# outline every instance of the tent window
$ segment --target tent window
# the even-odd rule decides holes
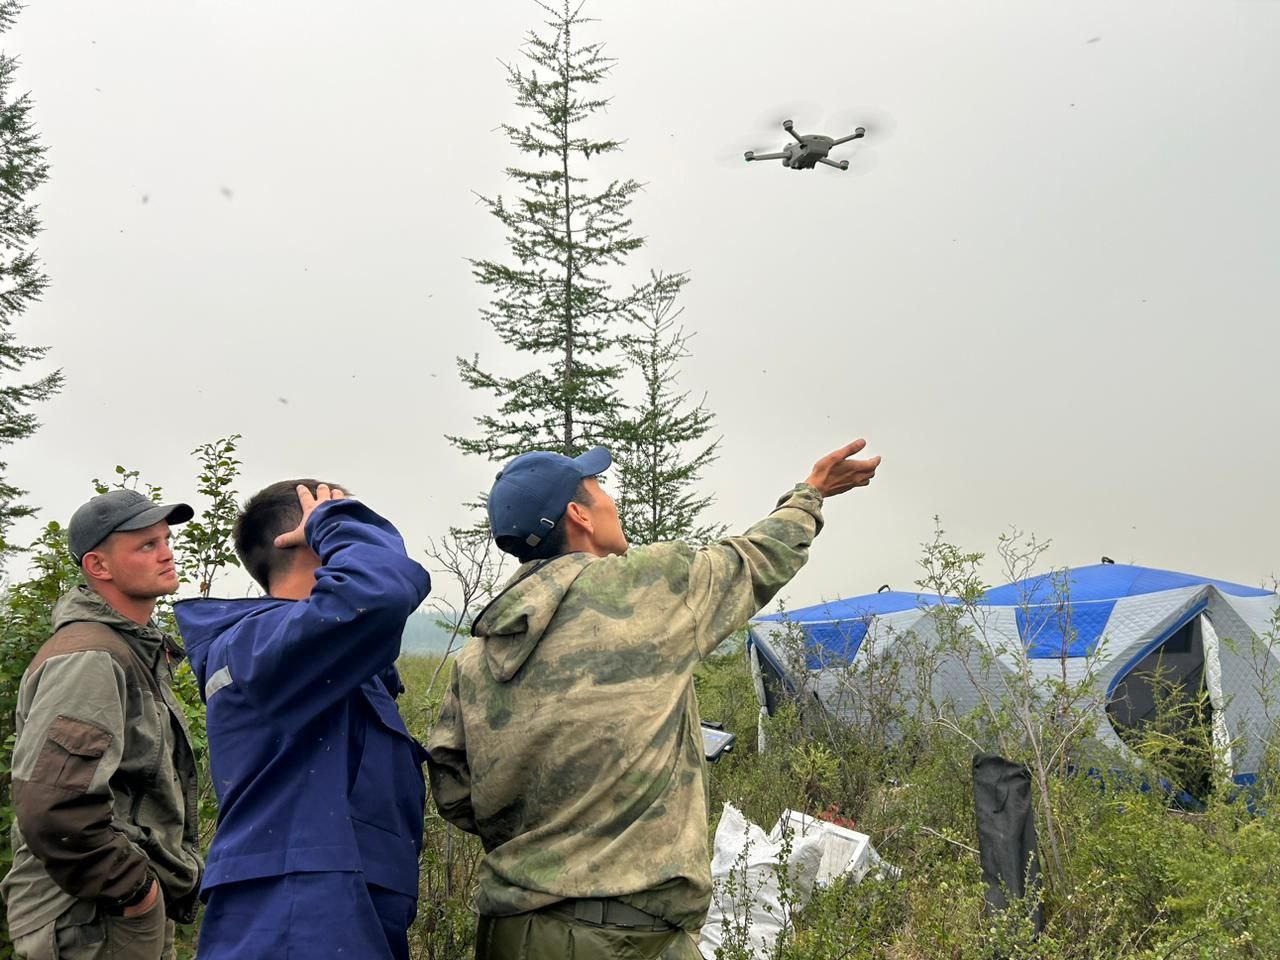
[[[1175,633],[1159,648],[1167,661],[1170,654],[1193,654],[1195,660],[1199,665],[1199,669],[1203,670],[1203,650],[1199,627],[1199,617],[1190,621]]]
[[[1137,663],[1116,686],[1107,707],[1109,717],[1121,735],[1155,719],[1161,703],[1171,700],[1189,701],[1199,696],[1204,684],[1204,654],[1198,615],[1179,629],[1162,644]]]

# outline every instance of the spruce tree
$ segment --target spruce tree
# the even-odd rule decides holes
[[[476,281],[490,289],[490,304],[481,313],[503,343],[523,355],[524,371],[509,377],[482,366],[479,356],[458,359],[460,377],[468,387],[494,395],[497,411],[477,417],[478,436],[448,438],[462,451],[500,461],[530,449],[551,449],[573,456],[604,439],[617,399],[620,336],[632,315],[637,291],[616,295],[606,276],[642,245],[644,239],[633,234],[626,209],[641,185],[632,179],[590,184],[585,170],[592,159],[621,150],[621,141],[593,136],[586,127],[610,102],[596,91],[614,66],[599,42],[580,42],[580,30],[592,21],[582,16],[582,8],[565,0],[557,7],[538,3],[548,16],[545,33],[529,32],[522,53],[529,63],[505,65],[517,105],[529,114],[525,122],[500,127],[522,158],[505,172],[520,189],[517,197],[480,198],[507,230],[508,255],[502,260],[471,260]]]
[[[704,440],[714,427],[714,417],[703,401],[691,405],[688,392],[677,392],[679,362],[689,356],[687,345],[690,336],[677,323],[683,310],[675,304],[688,279],[686,274],[655,274],[640,300],[635,333],[625,342],[625,354],[644,386],[641,402],[631,407],[614,423],[614,474],[619,515],[629,540],[640,544],[673,540],[707,542],[723,535],[724,527],[703,521],[703,513],[715,498],[698,495],[694,488],[703,469],[716,459],[719,439],[704,445]]]
[[[30,195],[47,179],[48,167],[30,115],[32,104],[28,94],[15,95],[13,90],[17,59],[0,50],[0,379],[0,447],[30,437],[39,425],[31,408],[55,393],[63,382],[59,371],[29,379],[24,368],[44,358],[48,348],[20,343],[12,327],[28,305],[40,298],[48,283],[32,246],[41,227]],[[0,460],[0,559],[10,549],[5,537],[14,519],[30,515],[34,508],[20,502],[25,493],[8,481],[8,464]],[[22,9],[18,0],[0,0],[0,37],[7,32]]]

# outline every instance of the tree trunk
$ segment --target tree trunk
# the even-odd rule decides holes
[[[570,93],[569,89],[570,31],[567,24],[563,32],[564,44],[564,68],[562,74],[562,110],[561,151],[564,197],[564,223],[566,246],[566,258],[564,288],[564,305],[565,352],[562,378],[563,416],[563,455],[573,456],[574,413],[572,396],[574,335],[572,296],[573,285],[574,251],[571,222],[572,208],[571,182],[569,176],[569,154],[570,142],[568,126]]]

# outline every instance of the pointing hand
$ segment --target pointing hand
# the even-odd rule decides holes
[[[814,466],[806,482],[816,488],[825,498],[843,493],[855,487],[867,486],[874,476],[882,458],[878,456],[867,459],[851,459],[866,446],[866,440],[859,439],[821,458]]]

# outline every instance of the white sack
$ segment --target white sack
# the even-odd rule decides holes
[[[819,834],[794,835],[785,867],[792,902],[786,909],[780,901],[779,872],[784,868],[782,839],[768,837],[760,827],[750,822],[731,804],[726,803],[715,837],[711,871],[713,884],[712,904],[698,944],[705,959],[714,960],[715,950],[724,943],[726,917],[729,925],[729,937],[735,940],[745,932],[754,958],[766,960],[784,924],[792,922],[787,909],[799,910],[808,901],[822,861],[823,853]]]
[[[795,837],[815,838],[823,855],[814,883],[825,886],[839,876],[848,875],[854,884],[860,882],[874,869],[877,879],[896,874],[896,869],[884,864],[872,846],[868,835],[792,810],[786,810],[781,816],[769,836],[774,842],[780,842],[785,829],[790,829]]]

